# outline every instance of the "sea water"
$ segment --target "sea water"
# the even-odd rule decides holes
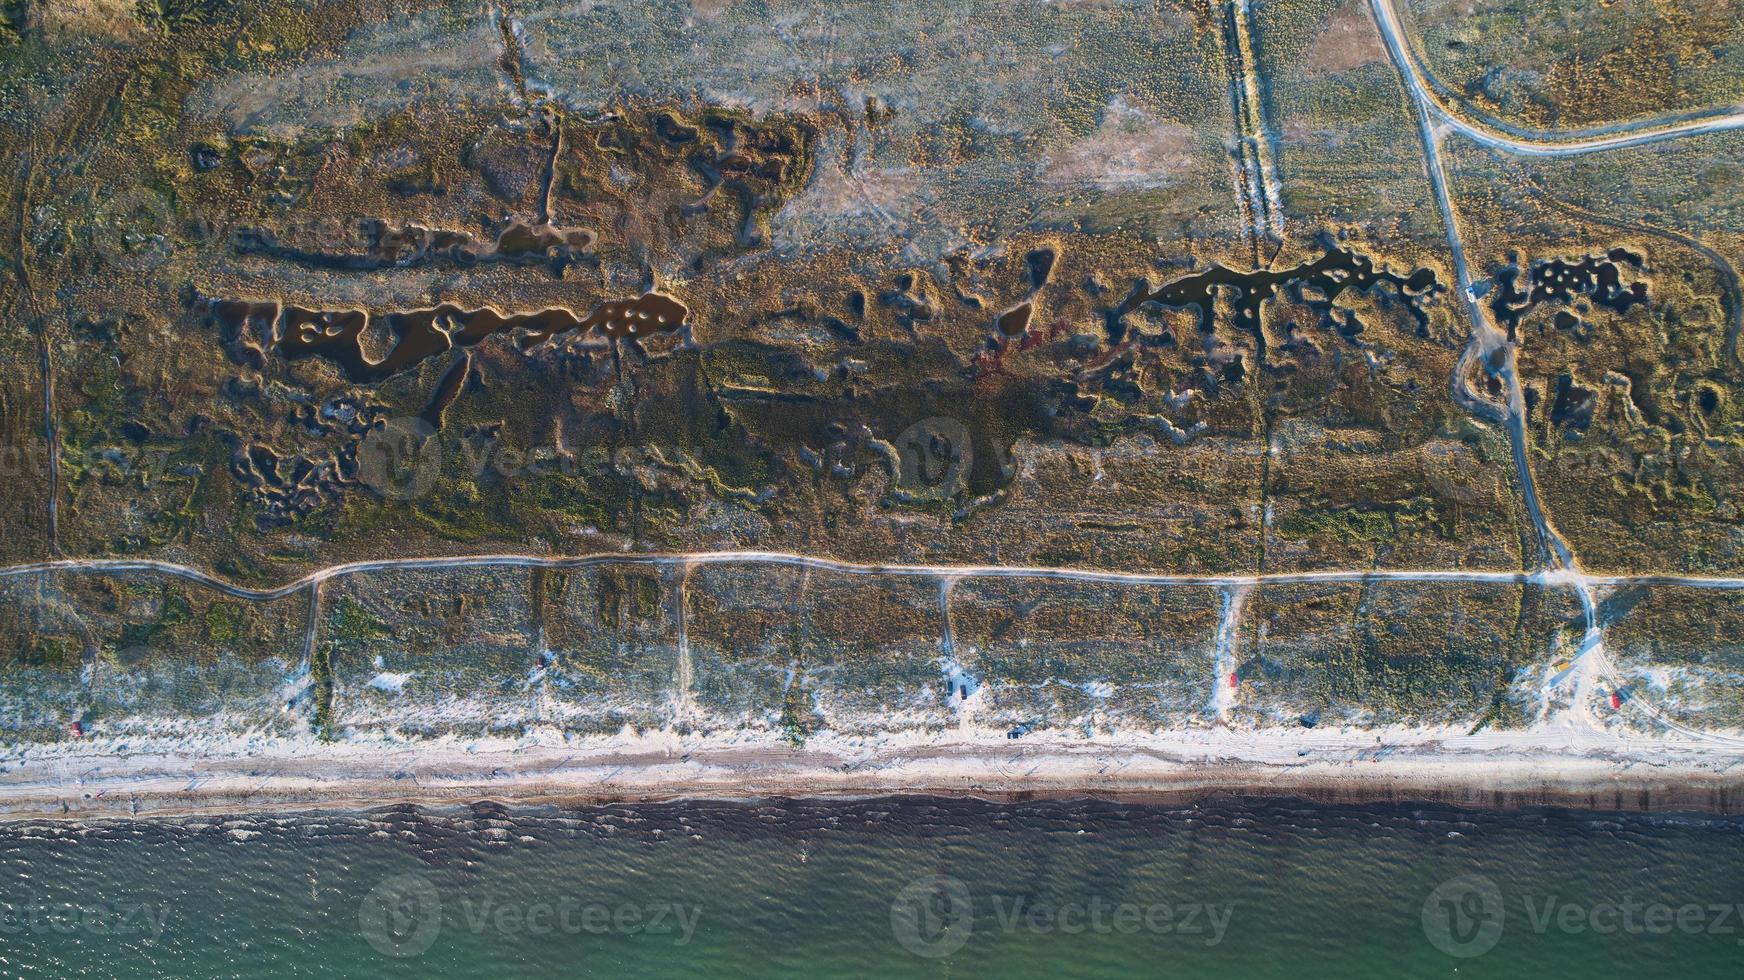
[[[1067,800],[1007,804],[925,797],[826,802],[773,800],[560,807],[402,807],[346,814],[262,815],[80,824],[57,821],[0,825],[0,976],[233,977],[802,977],[1503,977],[1734,976],[1744,956],[1744,819],[1695,815],[1625,815],[1546,809],[1491,813],[1440,806],[1324,806],[1295,801],[1222,799],[1168,806]]]

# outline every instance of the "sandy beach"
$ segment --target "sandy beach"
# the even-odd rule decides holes
[[[1416,729],[1378,730],[1231,729],[1209,728],[1162,734],[1007,739],[1002,733],[969,731],[877,738],[816,737],[798,749],[773,734],[694,737],[658,733],[586,739],[536,732],[523,739],[352,740],[326,744],[305,738],[147,739],[68,742],[12,749],[0,770],[0,819],[68,819],[362,808],[406,802],[452,804],[484,800],[533,803],[709,798],[869,796],[903,794],[964,795],[995,799],[1086,796],[1175,801],[1218,794],[1301,797],[1326,802],[1419,801],[1502,808],[1550,804],[1599,810],[1735,812],[1744,786],[1744,744],[1723,738],[1635,737],[1546,729],[1472,734]]]

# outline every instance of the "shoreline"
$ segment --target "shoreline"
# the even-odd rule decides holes
[[[523,739],[357,739],[326,744],[310,739],[228,739],[190,747],[169,739],[132,740],[127,744],[59,743],[14,750],[0,765],[0,822],[165,818],[367,810],[396,805],[453,806],[487,801],[512,806],[790,798],[840,800],[903,796],[964,797],[996,802],[1091,798],[1138,804],[1175,805],[1215,797],[1300,799],[1323,805],[1415,803],[1494,811],[1547,807],[1603,812],[1736,814],[1744,811],[1744,747],[1700,740],[1535,730],[1468,735],[1418,730],[1311,731],[1198,729],[1164,734],[993,741],[986,733],[815,739],[804,748],[791,747],[773,733],[683,737],[666,732],[582,739],[532,735]]]

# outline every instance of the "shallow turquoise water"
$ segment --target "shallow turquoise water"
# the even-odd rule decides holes
[[[1164,808],[1088,802],[1009,805],[910,798],[840,803],[789,802],[639,805],[581,809],[398,809],[359,815],[0,827],[0,976],[891,976],[1091,977],[1135,974],[1192,977],[1629,977],[1733,975],[1744,958],[1744,819],[1622,816],[1559,811],[1489,814],[1435,807],[1321,807],[1302,803],[1229,801]]]

